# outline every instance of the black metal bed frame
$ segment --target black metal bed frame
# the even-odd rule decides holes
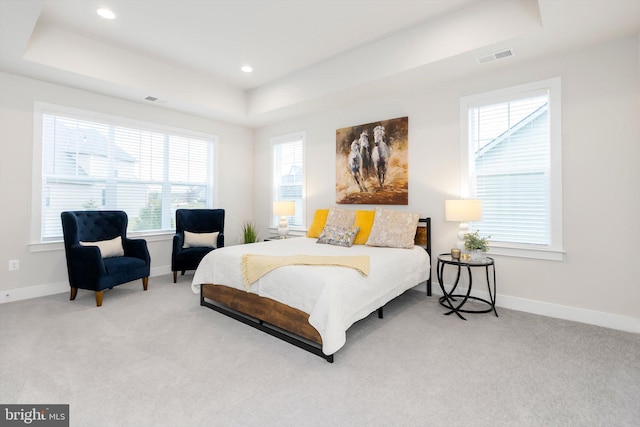
[[[307,351],[324,359],[330,363],[334,362],[334,354],[327,355],[322,352],[322,348],[314,343],[296,335],[290,334],[274,325],[259,319],[220,305],[214,304],[206,300],[201,285],[200,300],[200,305],[211,309],[241,322],[252,327]],[[431,268],[431,218],[420,218],[418,223],[425,223],[426,229],[426,245],[425,249],[429,255],[430,266]],[[432,276],[430,268],[429,273],[429,277],[426,282],[426,286],[427,296],[432,296]],[[383,319],[383,307],[377,308],[378,318]]]
[[[282,330],[271,324],[243,313],[237,312],[229,308],[214,304],[206,300],[201,287],[200,304],[252,327],[289,343],[300,348],[323,358],[332,364],[334,359],[333,354],[329,355],[325,355],[320,347],[299,337],[286,333]]]

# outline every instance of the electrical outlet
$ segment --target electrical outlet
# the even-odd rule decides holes
[[[9,271],[19,270],[20,266],[20,261],[18,260],[9,260],[9,262],[8,267]]]

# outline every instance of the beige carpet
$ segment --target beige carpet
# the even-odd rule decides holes
[[[469,315],[468,322],[443,314],[436,297],[426,297],[423,292],[409,291],[386,306],[382,321],[374,314],[353,326],[348,333],[347,344],[336,354],[334,364],[199,305],[199,298],[191,293],[189,273],[173,284],[170,276],[151,278],[147,293],[139,281],[123,285],[105,293],[103,307],[96,308],[93,293],[81,290],[73,303],[63,294],[0,305],[0,403],[69,403],[71,426],[389,426],[637,426],[640,419],[640,335],[502,309],[498,318],[489,314]]]

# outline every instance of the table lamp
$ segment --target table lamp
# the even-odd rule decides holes
[[[275,216],[280,216],[280,220],[279,224],[278,233],[281,239],[285,239],[289,231],[288,225],[288,221],[287,217],[295,214],[295,201],[279,201],[273,203],[273,212]]]
[[[463,250],[465,241],[463,236],[469,231],[469,221],[479,221],[482,217],[482,200],[459,199],[461,200],[445,200],[445,221],[455,221],[460,222],[457,237],[457,242],[456,246],[458,249]]]

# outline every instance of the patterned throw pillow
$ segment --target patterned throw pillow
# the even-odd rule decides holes
[[[389,209],[376,208],[374,221],[370,235],[366,245],[373,246],[399,248],[413,248],[414,244],[414,239],[419,218],[419,214],[407,213]]]
[[[338,227],[326,225],[316,243],[328,244],[346,247],[351,247],[356,236],[359,230],[359,227]]]
[[[348,228],[353,226],[355,221],[356,215],[356,211],[348,209],[340,208],[330,208],[329,213],[327,217],[326,224],[331,226]]]

